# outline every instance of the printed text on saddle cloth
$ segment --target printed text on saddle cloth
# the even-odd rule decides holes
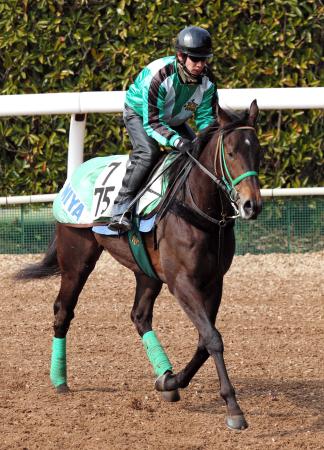
[[[111,212],[112,206],[121,186],[123,177],[126,171],[126,167],[128,160],[128,155],[115,155],[108,157],[99,157],[89,160],[82,164],[76,169],[71,178],[67,179],[59,194],[54,200],[53,209],[54,216],[58,222],[80,225],[90,224],[102,218],[108,218]]]

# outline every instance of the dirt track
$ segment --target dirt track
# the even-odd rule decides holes
[[[215,369],[212,361],[208,361],[186,390],[181,391],[182,400],[174,404],[165,403],[153,388],[154,379],[139,338],[129,318],[134,290],[133,274],[104,254],[82,293],[68,337],[68,378],[72,394],[58,396],[49,384],[49,366],[52,332],[52,305],[59,286],[58,279],[13,285],[8,276],[24,264],[40,258],[32,255],[20,256],[0,255],[0,262],[3,273],[0,277],[1,295],[0,311],[1,339],[0,360],[1,364],[0,449],[155,449],[183,449],[187,450],[210,449],[324,449],[324,310],[324,252],[304,255],[237,256],[225,281],[223,300],[217,322],[225,343],[225,359],[242,408],[250,426],[245,432],[232,432],[224,426],[225,408],[219,395]],[[165,288],[155,308],[154,328],[164,345],[176,372],[187,363],[195,349],[197,338],[196,331]]]

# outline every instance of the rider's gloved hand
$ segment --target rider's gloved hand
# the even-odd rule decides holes
[[[184,154],[187,152],[191,153],[193,150],[193,142],[190,140],[186,138],[181,138],[175,143],[175,147],[180,153]]]

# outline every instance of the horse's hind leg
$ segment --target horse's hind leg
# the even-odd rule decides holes
[[[57,256],[61,271],[61,284],[59,293],[54,304],[54,313],[55,317],[54,324],[54,332],[56,338],[64,338],[69,330],[70,323],[74,316],[74,311],[79,295],[83,288],[90,274],[94,268],[103,248],[99,246],[91,230],[74,228],[65,226],[61,226],[58,230],[57,239]]]
[[[79,296],[103,249],[96,241],[91,230],[87,229],[83,229],[73,228],[62,225],[58,225],[57,230],[57,255],[61,273],[61,284],[59,292],[54,304],[54,336],[51,369],[51,381],[60,393],[67,390],[66,383],[66,337],[71,321],[74,316],[74,309],[77,303]]]
[[[143,274],[135,274],[136,278],[136,290],[135,299],[131,314],[131,318],[139,334],[142,338],[145,349],[156,374],[160,377],[165,373],[168,373],[172,371],[171,364],[152,328],[153,309],[155,301],[160,292],[162,285],[161,281],[151,278]],[[163,392],[163,398],[167,401],[173,402],[179,400],[180,398],[177,388],[176,389]]]

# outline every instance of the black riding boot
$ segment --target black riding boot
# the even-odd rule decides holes
[[[132,226],[132,211],[128,210],[129,205],[136,195],[145,179],[149,174],[151,167],[148,167],[135,157],[127,169],[123,179],[122,186],[115,200],[112,211],[112,217],[108,226],[112,231],[126,232],[131,230]]]

